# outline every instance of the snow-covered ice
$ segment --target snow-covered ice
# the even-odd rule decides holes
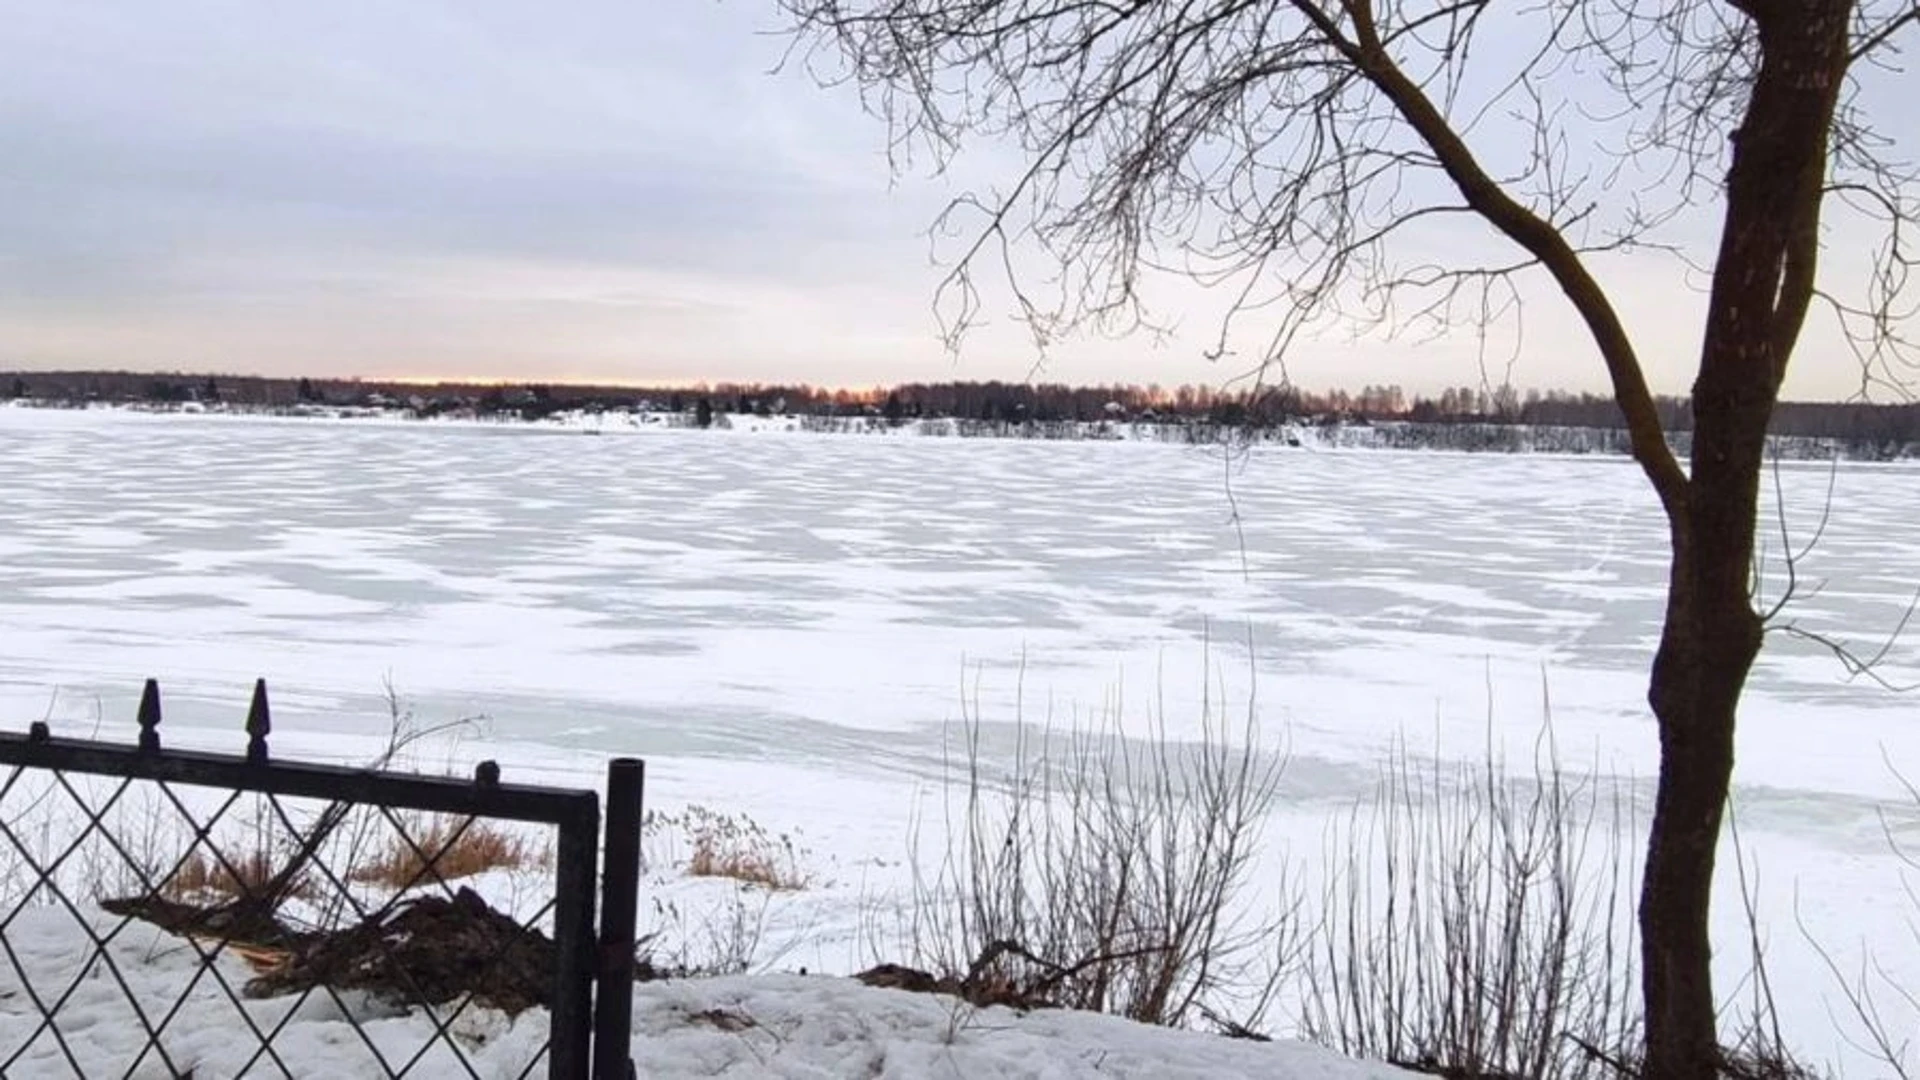
[[[589,782],[608,755],[646,756],[652,805],[702,803],[800,832],[819,884],[772,907],[769,930],[786,962],[842,972],[869,961],[870,901],[902,880],[909,817],[941,784],[943,728],[973,702],[986,722],[1088,723],[1112,701],[1132,721],[1160,698],[1173,734],[1189,733],[1205,679],[1243,700],[1256,684],[1263,733],[1292,753],[1272,840],[1316,852],[1328,814],[1364,795],[1396,739],[1437,757],[1478,756],[1491,736],[1523,758],[1548,707],[1561,753],[1571,764],[1646,779],[1656,759],[1643,691],[1663,590],[1663,530],[1651,492],[1624,459],[1258,449],[1246,454],[1150,444],[963,441],[656,429],[609,437],[494,425],[389,425],[0,408],[0,709],[14,726],[47,716],[63,734],[126,735],[143,678],[162,678],[170,744],[234,748],[253,677],[273,686],[277,753],[363,761],[385,730],[384,678],[431,719],[485,714],[486,738],[458,753],[499,758],[522,781]],[[1846,1056],[1821,988],[1828,984],[1798,925],[1846,957],[1873,946],[1894,972],[1920,973],[1889,924],[1906,904],[1881,817],[1904,804],[1894,766],[1920,773],[1913,699],[1854,678],[1817,646],[1775,634],[1756,668],[1743,714],[1736,799],[1793,1037],[1818,1055]],[[1804,590],[1791,618],[1871,650],[1902,621],[1920,574],[1920,467],[1843,465],[1834,474],[1830,524],[1797,571]],[[1788,536],[1803,544],[1821,521],[1830,475],[1825,465],[1782,465]],[[1920,651],[1899,641],[1881,672],[1892,683],[1920,682]],[[1769,490],[1767,596],[1785,582]]]

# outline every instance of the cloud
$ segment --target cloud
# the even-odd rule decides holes
[[[216,356],[229,335],[219,324],[279,311],[290,332],[318,333],[341,307],[390,328],[430,313],[445,320],[478,265],[525,290],[514,303],[549,317],[571,311],[579,266],[647,281],[662,294],[703,293],[736,310],[775,282],[833,284],[835,277],[892,279],[911,242],[854,245],[844,239],[879,218],[904,225],[908,208],[875,214],[888,179],[874,149],[879,132],[861,124],[864,154],[844,135],[854,108],[764,76],[776,47],[718,7],[679,23],[642,4],[577,5],[556,14],[517,4],[248,5],[189,1],[181,5],[43,5],[17,13],[0,49],[0,128],[10,158],[0,180],[0,333],[9,352],[50,361],[137,363],[148,336],[190,353],[197,335]],[[529,352],[446,332],[415,363],[432,366]],[[658,337],[678,332],[652,301],[609,304]],[[532,317],[511,328],[516,336],[568,336]],[[497,323],[496,313],[475,310],[462,322]],[[469,304],[505,304],[495,288]]]
[[[941,351],[930,306],[941,272],[929,264],[925,231],[953,190],[947,178],[894,180],[883,155],[884,130],[845,92],[820,92],[800,73],[768,75],[782,51],[769,8],[753,2],[658,4],[586,0],[557,7],[499,0],[303,5],[212,0],[104,0],[98,3],[14,5],[0,51],[0,364],[206,368],[258,372],[627,379],[780,379],[852,383],[952,377],[1025,377],[1036,356],[1002,294],[990,293],[992,322],[956,362]],[[1205,363],[1221,298],[1185,285],[1159,284],[1153,299],[1183,329],[1168,341],[1083,339],[1050,350],[1045,374],[1074,381],[1218,381],[1238,369]],[[1399,381],[1417,388],[1479,380],[1476,344],[1463,336],[1439,342],[1313,342],[1292,369],[1311,384]],[[1638,264],[1620,277],[1626,305],[1653,327],[1645,344],[1658,383],[1682,390],[1697,317],[1679,269]],[[1601,387],[1598,364],[1548,290],[1531,306],[1521,382]],[[1015,160],[990,146],[966,159],[969,175],[988,177]]]

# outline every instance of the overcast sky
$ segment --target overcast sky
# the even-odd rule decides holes
[[[929,305],[939,276],[924,233],[952,191],[932,178],[890,176],[880,129],[846,92],[818,91],[801,74],[769,74],[782,49],[769,3],[481,0],[338,1],[303,5],[262,0],[0,0],[0,368],[103,367],[283,374],[629,381],[757,380],[853,385],[935,379],[1025,378],[1035,367],[1034,349],[1005,317],[971,338],[957,358],[943,351]],[[1043,376],[1063,381],[1222,381],[1236,369],[1206,360],[1212,298],[1168,287],[1157,297],[1174,337],[1070,342],[1049,352]],[[1419,390],[1480,381],[1473,344],[1464,337],[1432,343],[1317,341],[1302,348],[1290,373],[1308,387],[1394,382]],[[1660,389],[1683,392],[1697,343],[1697,301],[1674,272],[1631,263],[1610,270]],[[1602,389],[1598,360],[1557,304],[1531,304],[1516,384]],[[1797,397],[1846,395],[1858,378],[1830,335],[1814,334],[1788,391]]]

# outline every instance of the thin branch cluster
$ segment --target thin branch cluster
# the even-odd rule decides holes
[[[1465,327],[1481,333],[1518,320],[1519,276],[1542,266],[1536,245],[1507,246],[1468,216],[1486,208],[1377,78],[1386,66],[1418,88],[1500,193],[1564,239],[1574,256],[1651,247],[1687,259],[1686,211],[1714,202],[1762,49],[1748,5],[1737,0],[1545,0],[1502,7],[1468,0],[780,0],[795,30],[793,58],[824,82],[851,82],[888,125],[896,168],[927,157],[942,169],[963,146],[1018,153],[1002,184],[955,199],[939,226],[962,244],[935,306],[951,345],[983,317],[982,270],[1003,279],[1041,346],[1068,332],[1155,328],[1142,283],[1163,271],[1220,288],[1231,300],[1216,346],[1223,353],[1246,322],[1261,342],[1256,368],[1282,361],[1289,345],[1308,329],[1424,335]],[[1824,268],[1820,294],[1861,360],[1864,386],[1903,383],[1914,351],[1911,225],[1916,213],[1915,172],[1866,122],[1866,104],[1900,84],[1899,47],[1920,21],[1913,0],[1868,0],[1855,13],[1853,64],[1833,135],[1830,193],[1882,237],[1865,266]]]

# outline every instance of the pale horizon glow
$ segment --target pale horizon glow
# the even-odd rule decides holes
[[[0,43],[0,130],[12,168],[0,174],[0,370],[190,371],[288,377],[627,384],[778,383],[852,387],[951,380],[1153,384],[1224,383],[1248,369],[1260,333],[1235,340],[1243,356],[1209,361],[1222,297],[1181,282],[1154,282],[1149,298],[1171,334],[1072,338],[1039,353],[1003,295],[988,293],[988,320],[956,354],[944,349],[932,305],[944,269],[932,262],[927,230],[961,181],[889,170],[883,129],[846,90],[819,90],[801,71],[772,72],[784,47],[770,5],[746,2],[658,10],[593,1],[557,12],[516,0],[428,1],[399,10],[361,0],[309,10],[184,2],[166,7],[114,0],[98,5],[15,5]],[[1434,340],[1317,338],[1291,355],[1285,376],[1310,389],[1397,383],[1412,394],[1485,383],[1605,393],[1605,372],[1567,306],[1537,281],[1528,288],[1524,334],[1488,343],[1486,359],[1465,331]],[[1686,394],[1697,347],[1702,294],[1673,260],[1641,254],[1600,267],[1635,335],[1656,391]],[[1812,323],[1784,392],[1789,399],[1843,398],[1859,390],[1859,370],[1829,326]],[[991,179],[996,160],[963,158],[962,176]],[[1858,238],[1836,231],[1828,251],[1842,258]]]

